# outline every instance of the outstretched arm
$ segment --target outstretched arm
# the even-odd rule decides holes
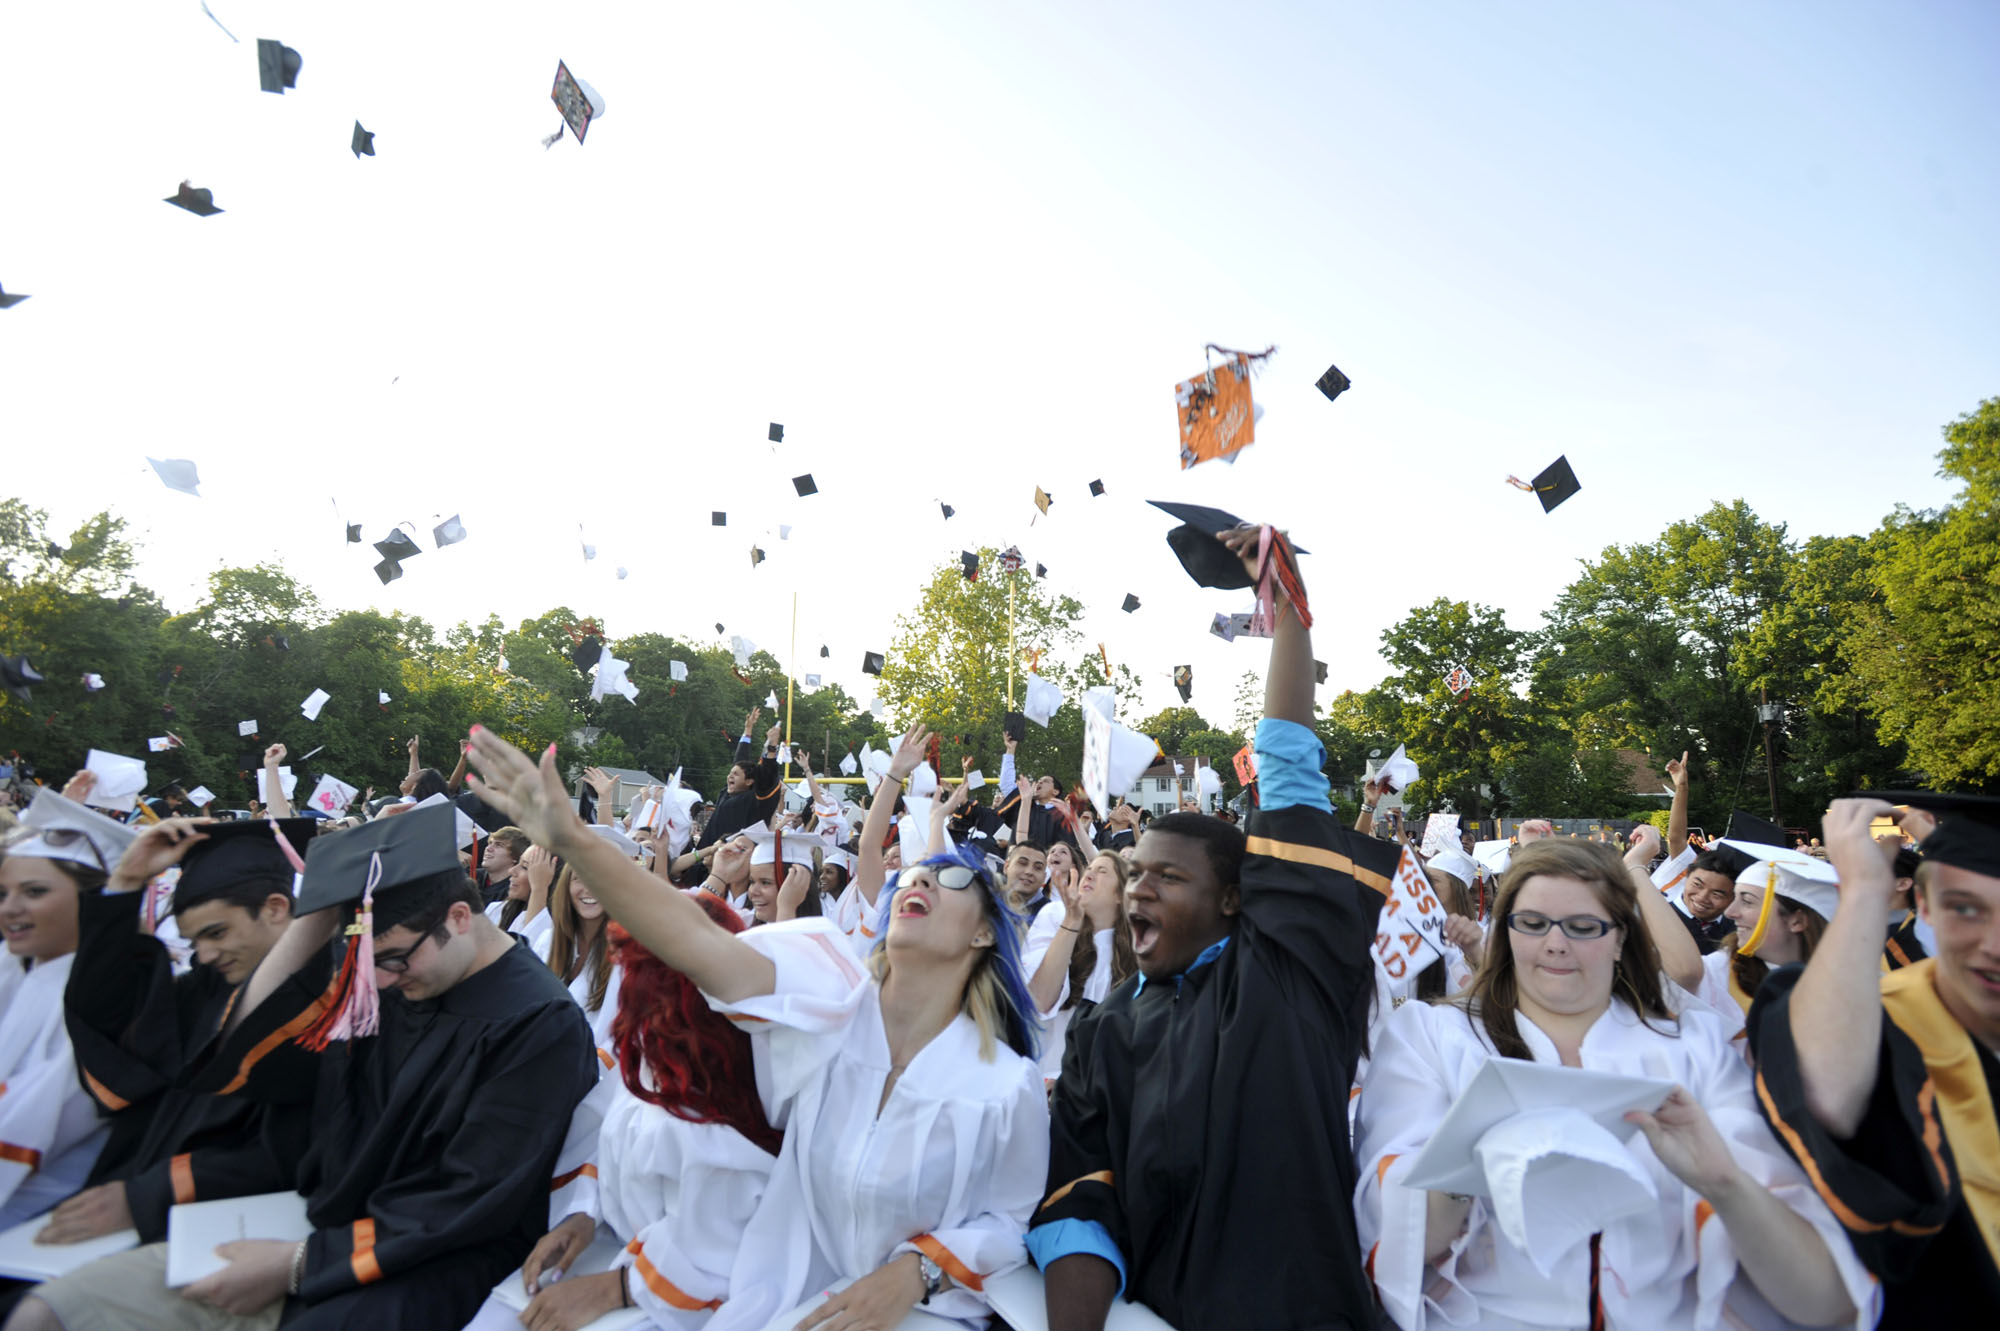
[[[1701,953],[1691,934],[1680,922],[1672,906],[1649,878],[1648,866],[1660,848],[1658,829],[1643,824],[1636,829],[1633,843],[1622,858],[1628,875],[1635,888],[1641,915],[1658,952],[1663,969],[1674,982],[1689,992],[1698,991],[1704,975]]]
[[[892,756],[888,773],[878,785],[870,802],[860,837],[859,855],[853,882],[864,903],[872,909],[885,879],[882,846],[889,832],[894,807],[910,773],[920,761],[931,734],[919,723],[906,731]]]
[[[536,764],[484,726],[472,729],[472,788],[486,801],[507,814],[537,845],[553,849],[587,881],[607,913],[664,963],[687,974],[705,993],[729,1003],[773,992],[776,976],[774,963],[715,924],[694,901],[678,891],[662,891],[656,878],[594,833],[575,815],[556,770],[553,744]]]
[[[1680,759],[1667,761],[1667,771],[1673,783],[1673,791],[1667,840],[1667,852],[1670,857],[1679,856],[1687,845],[1687,811],[1690,783],[1688,764],[1688,752],[1684,751]]]
[[[284,790],[279,768],[287,755],[286,746],[280,742],[268,747],[264,754],[263,787],[268,816],[272,818],[289,818],[293,812]]]

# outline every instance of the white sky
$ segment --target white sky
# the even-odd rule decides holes
[[[133,522],[145,581],[184,608],[217,566],[278,559],[331,605],[514,622],[563,603],[621,635],[651,629],[700,638],[718,619],[784,658],[797,591],[801,675],[831,643],[835,678],[866,699],[858,666],[934,564],[976,544],[1016,542],[1089,608],[1080,630],[1149,681],[1143,712],[1173,701],[1171,666],[1193,662],[1197,707],[1226,720],[1235,681],[1263,652],[1208,636],[1211,614],[1246,604],[1186,581],[1145,498],[1191,498],[1290,526],[1303,545],[1331,694],[1379,680],[1378,632],[1436,595],[1500,604],[1525,629],[1590,555],[1737,496],[1800,535],[1868,530],[1895,501],[1939,505],[1938,426],[1999,390],[2000,162],[2000,11],[1983,4],[1432,5],[435,3],[210,1],[236,45],[191,0],[0,8],[9,131],[0,153],[0,284],[34,298],[0,315],[0,476],[63,529],[106,505]],[[1237,466],[1178,471],[1171,391],[1212,342],[1280,350],[1256,387],[1266,418]],[[559,121],[547,93],[558,57],[608,99],[585,144],[539,145]],[[368,546],[345,547],[334,503],[373,540],[408,518],[427,550],[385,589]],[[1563,452],[1586,488],[1552,517],[1502,482]],[[255,39],[277,36],[304,55],[298,88],[280,98],[257,91]],[[145,455],[196,460],[202,499],[165,491]],[[223,215],[201,220],[161,202],[183,177],[213,190]],[[1311,387],[1329,361],[1356,381],[1334,405]],[[471,541],[435,552],[429,527],[457,512]],[[373,160],[347,150],[356,117],[379,136]],[[822,493],[797,500],[787,478],[810,469]],[[1037,483],[1058,503],[1031,528]],[[601,557],[581,562],[578,523]]]

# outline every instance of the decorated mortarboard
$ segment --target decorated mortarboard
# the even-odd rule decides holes
[[[1184,470],[1207,460],[1232,458],[1235,453],[1254,442],[1254,426],[1258,411],[1254,404],[1250,386],[1251,368],[1268,358],[1274,348],[1258,353],[1231,351],[1211,345],[1204,352],[1220,352],[1225,358],[1223,365],[1209,364],[1201,374],[1175,384],[1181,466]]]
[[[560,59],[551,95],[569,131],[580,144],[584,141],[590,124],[606,115],[606,104],[602,96],[590,85],[572,75]],[[563,132],[559,129],[547,142],[552,144]]]
[[[51,788],[38,787],[30,804],[20,815],[19,826],[4,843],[6,855],[60,860],[110,871],[141,830],[66,798]]]
[[[1041,487],[1037,486],[1034,495],[1034,502],[1041,514],[1046,515],[1053,500]]]
[[[760,825],[754,825],[745,829],[743,834],[754,844],[750,862],[752,866],[776,865],[781,857],[785,864],[812,867],[814,850],[822,845],[818,837],[810,833],[802,832],[778,833]]]
[[[881,675],[885,665],[885,657],[880,653],[869,651],[864,653],[863,672],[873,675]]]
[[[727,521],[726,512],[722,511],[712,511],[711,516],[711,525],[718,527],[725,526]]]
[[[968,581],[977,581],[979,576],[979,556],[972,552],[961,552],[961,568],[964,579]]]
[[[1404,745],[1399,744],[1389,758],[1384,761],[1374,777],[1379,786],[1386,794],[1397,794],[1420,779],[1420,771],[1417,764],[1407,756]]]
[[[156,459],[148,457],[148,461],[166,488],[198,497],[200,480],[195,462],[184,459]]]
[[[813,476],[809,473],[792,478],[792,482],[799,497],[807,497],[817,493],[817,487]]]
[[[213,192],[207,188],[199,188],[192,186],[191,182],[184,180],[180,185],[175,195],[168,197],[163,201],[205,218],[225,211],[213,204]]]
[[[260,89],[265,92],[282,95],[287,88],[294,88],[302,65],[302,59],[298,52],[274,39],[258,39],[257,44],[257,58]]]
[[[780,423],[769,423],[768,436],[769,441],[775,443],[782,442],[784,437],[784,426]]]
[[[32,702],[30,686],[42,682],[44,677],[30,663],[25,655],[9,657],[0,657],[0,685],[4,685],[21,702]]]
[[[1954,866],[1982,876],[2000,878],[2000,797],[1918,791],[1861,792],[1860,797],[1886,800],[1893,804],[1922,809],[1935,815],[1939,823],[1920,843],[1918,849],[1923,861]]]
[[[302,813],[323,818],[339,817],[348,809],[361,792],[355,787],[329,774],[322,774],[301,808]]]
[[[1192,683],[1192,671],[1190,665],[1179,665],[1174,668],[1173,675],[1173,682],[1184,703],[1191,699]]]
[[[1513,476],[1506,479],[1517,488],[1535,493],[1545,512],[1550,512],[1581,490],[1581,486],[1565,456],[1560,456],[1557,460],[1535,476],[1531,482],[1524,482]]]
[[[358,119],[354,125],[351,143],[352,152],[357,158],[362,155],[375,156],[374,134],[364,129]]]
[[[1211,634],[1227,641],[1233,642],[1237,636],[1248,633],[1251,617],[1248,613],[1233,614],[1218,612],[1214,617],[1209,630]]]
[[[258,819],[218,822],[200,829],[205,839],[195,844],[181,861],[181,873],[173,888],[171,911],[175,915],[213,899],[245,882],[253,882],[289,897],[301,865],[314,840],[318,824],[311,818],[300,817],[277,820]]]
[[[954,516],[955,510],[950,504],[940,501],[940,506],[944,520],[949,520]]]
[[[459,515],[455,515],[436,526],[433,530],[434,541],[437,547],[441,548],[467,540],[467,533],[461,522]]]
[[[14,293],[10,294],[5,291],[4,287],[0,287],[0,309],[9,308],[31,297],[26,293]]]
[[[362,525],[358,523],[345,523],[346,543],[353,544],[361,543],[363,539],[362,532]]]
[[[1315,385],[1329,401],[1333,401],[1343,392],[1351,386],[1351,380],[1335,366],[1330,366],[1317,381]]]
[[[1183,524],[1169,532],[1166,539],[1184,568],[1198,585],[1220,589],[1236,589],[1252,586],[1252,579],[1240,559],[1221,543],[1220,537],[1244,524],[1231,513],[1209,506],[1163,501],[1148,501]],[[1294,544],[1291,548],[1294,554],[1307,554],[1306,550]]]
[[[422,553],[421,549],[410,536],[396,527],[382,540],[374,543],[373,547],[384,559],[401,562]]]
[[[1094,480],[1089,483],[1089,492],[1094,497],[1102,496],[1105,492],[1104,483],[1100,480]]]

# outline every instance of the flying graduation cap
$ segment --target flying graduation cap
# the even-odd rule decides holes
[[[1134,595],[1128,593],[1124,598],[1121,608],[1125,613],[1131,613],[1140,608],[1140,600]]]
[[[374,547],[385,559],[400,562],[423,552],[412,538],[402,532],[399,528],[394,528],[384,540],[374,543]]]
[[[262,91],[282,95],[287,88],[295,88],[298,74],[302,66],[302,59],[298,52],[274,39],[259,39],[257,43],[257,56],[259,80]]]
[[[5,292],[4,287],[0,287],[0,309],[10,308],[24,300],[30,298],[28,294],[22,293],[9,294]]]
[[[878,676],[882,673],[885,663],[885,657],[880,653],[867,650],[864,654],[864,660],[862,668],[865,673]]]
[[[830,650],[828,646],[823,645],[820,652],[820,656],[822,659],[826,659],[830,658]]]
[[[198,488],[200,481],[195,463],[185,459],[156,459],[148,457],[148,461],[164,484],[170,489],[200,498]]]
[[[29,662],[25,655],[10,657],[0,657],[0,683],[22,702],[31,702],[30,686],[42,682],[44,677]]]
[[[353,131],[351,145],[352,151],[357,159],[362,155],[375,156],[374,134],[364,129],[360,122],[356,120]]]
[[[965,580],[973,582],[979,581],[979,558],[977,554],[968,551],[961,553],[962,574]]]
[[[1094,497],[1101,497],[1105,492],[1104,483],[1100,480],[1094,480],[1089,483],[1089,492]]]
[[[167,197],[164,201],[202,217],[215,215],[225,211],[213,204],[213,195],[210,189],[193,187],[191,182],[184,180],[175,195]]]
[[[769,441],[775,443],[783,443],[784,433],[784,425],[774,422],[769,424],[768,437]]]
[[[582,144],[592,122],[606,115],[605,100],[593,87],[572,75],[560,59],[551,95],[570,133]],[[560,128],[545,144],[552,144],[562,133]]]
[[[722,511],[712,511],[711,516],[711,525],[717,527],[725,526],[727,521],[726,513]]]
[[[362,525],[358,523],[345,523],[346,543],[362,543]]]
[[[954,515],[955,511],[952,506],[947,503],[940,502],[940,507],[945,520],[951,519]]]
[[[1350,379],[1335,366],[1330,366],[1316,382],[1316,387],[1331,402],[1352,385]]]
[[[754,545],[750,548],[750,562],[753,569],[763,562],[766,557],[765,552],[760,548]]]
[[[792,478],[792,482],[799,497],[807,497],[817,493],[817,488],[813,476],[809,473]]]
[[[1173,682],[1184,703],[1191,701],[1192,681],[1192,673],[1191,666],[1183,664],[1175,667],[1173,673]]]
[[[1523,482],[1511,475],[1507,479],[1509,483],[1520,489],[1533,492],[1540,501],[1545,513],[1550,512],[1580,491],[1581,486],[1565,454],[1534,477],[1532,483]]]
[[[441,548],[467,540],[467,533],[460,520],[460,516],[455,514],[452,518],[448,519],[433,529],[434,540],[437,547]]]
[[[1035,490],[1034,503],[1042,515],[1046,515],[1052,502],[1052,497],[1045,492],[1041,487],[1037,486]]]
[[[1156,507],[1181,521],[1182,525],[1168,533],[1167,540],[1184,568],[1198,585],[1220,589],[1247,588],[1253,583],[1241,560],[1221,544],[1220,537],[1243,523],[1231,513],[1208,506],[1161,501],[1149,501]],[[1293,544],[1293,554],[1310,553]]]

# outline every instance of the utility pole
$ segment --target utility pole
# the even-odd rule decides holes
[[[1759,715],[1764,727],[1764,744],[1767,762],[1767,775],[1769,788],[1770,814],[1772,823],[1780,823],[1778,797],[1778,787],[1774,745],[1774,731],[1776,723],[1782,713],[1782,705],[1769,703],[1767,689],[1760,685],[1760,698]]]

